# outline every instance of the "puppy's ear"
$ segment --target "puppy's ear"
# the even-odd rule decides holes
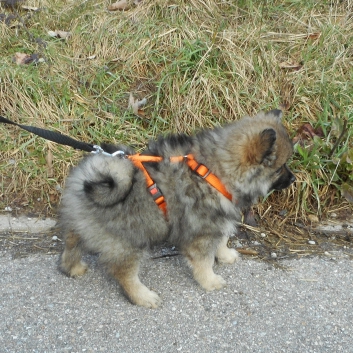
[[[281,122],[281,121],[283,114],[282,110],[277,109],[273,109],[273,110],[267,112],[266,114],[267,116],[271,116],[275,118],[277,121]]]
[[[261,156],[261,163],[272,154],[274,146],[276,139],[276,133],[274,129],[270,128],[263,130],[260,136],[262,150],[259,150],[259,157]]]
[[[262,164],[265,160],[269,158],[273,151],[276,138],[276,133],[274,129],[270,128],[264,130],[259,134],[254,136],[253,138],[246,147],[246,150],[244,155],[246,160],[246,164],[254,165],[255,164]]]

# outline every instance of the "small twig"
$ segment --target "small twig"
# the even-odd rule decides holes
[[[260,254],[255,250],[249,249],[242,249],[238,248],[237,251],[241,254],[245,255],[249,255],[256,256]]]
[[[167,257],[178,256],[181,254],[179,253],[174,253],[172,254],[168,254],[156,256],[152,257],[153,261],[155,259],[165,258]]]
[[[270,232],[276,235],[280,238],[282,239],[287,237],[284,233],[283,235],[276,231],[277,230],[271,229],[271,231]]]
[[[11,239],[26,240],[38,240],[41,238],[29,238],[25,237],[11,236]]]
[[[38,246],[34,244],[33,246],[36,248],[43,250],[49,250],[47,248],[43,248]]]
[[[261,233],[261,230],[258,228],[248,225],[244,223],[239,223],[240,226],[244,228],[257,233]]]

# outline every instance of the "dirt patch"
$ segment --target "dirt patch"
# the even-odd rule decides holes
[[[351,231],[341,232],[331,232],[315,230],[307,230],[298,235],[296,227],[292,227],[292,231],[287,233],[277,234],[263,232],[259,233],[247,230],[241,231],[238,237],[231,240],[231,246],[236,248],[242,254],[248,256],[257,257],[264,260],[273,261],[284,259],[316,255],[321,255],[330,256],[332,252],[341,251],[353,256],[353,234]]]
[[[284,259],[316,255],[333,256],[336,251],[342,251],[353,259],[353,224],[345,226],[344,222],[340,232],[330,230],[318,229],[312,229],[302,226],[287,226],[285,230],[281,233],[277,231],[260,231],[256,227],[256,231],[241,227],[237,237],[231,238],[228,245],[238,250],[243,256],[247,256],[273,262]],[[50,255],[62,253],[64,245],[63,238],[58,228],[53,229],[42,233],[12,232],[7,232],[0,234],[0,251],[4,251],[10,253],[13,258],[19,258],[26,257],[35,253],[42,253]],[[156,258],[179,255],[178,251],[175,247],[167,245],[162,245],[153,250],[152,256]]]
[[[52,230],[41,233],[11,232],[13,233],[7,232],[0,234],[0,251],[7,252],[11,254],[13,258],[23,258],[35,253],[44,253],[50,255],[61,253],[63,249],[63,242],[60,233],[54,229]]]

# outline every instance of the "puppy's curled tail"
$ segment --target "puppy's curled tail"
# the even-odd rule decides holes
[[[96,158],[92,158],[90,162],[90,166],[88,167],[89,173],[85,172],[86,176],[83,182],[83,189],[86,197],[95,204],[104,207],[109,207],[125,200],[132,188],[133,182],[134,167],[130,161],[117,158],[118,157],[103,157],[98,162]]]

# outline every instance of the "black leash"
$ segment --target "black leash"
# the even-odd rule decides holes
[[[98,146],[79,141],[67,136],[60,133],[32,126],[23,125],[13,122],[6,118],[0,115],[0,123],[15,125],[27,131],[39,136],[43,138],[59,144],[66,145],[83,151],[90,152],[96,151],[100,148]]]

